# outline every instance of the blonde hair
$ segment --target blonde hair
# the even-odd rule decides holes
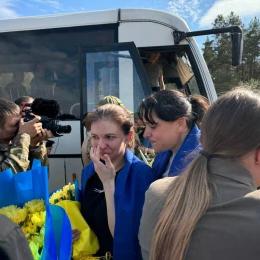
[[[183,260],[188,247],[193,232],[196,225],[207,210],[210,204],[212,196],[215,190],[214,179],[208,168],[208,158],[207,154],[215,156],[220,156],[225,158],[238,159],[255,149],[260,145],[260,95],[252,91],[242,89],[238,89],[229,92],[218,99],[209,109],[205,115],[202,122],[201,137],[201,142],[204,149],[204,153],[199,154],[195,160],[191,163],[185,172],[173,181],[168,191],[168,196],[165,204],[155,228],[151,253],[151,260],[166,259]]]
[[[11,101],[3,98],[0,98],[0,128],[4,128],[6,122],[6,118],[9,117],[16,116],[20,115],[20,107],[18,105]]]

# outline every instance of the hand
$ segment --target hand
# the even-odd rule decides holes
[[[33,146],[38,146],[40,142],[47,140],[53,137],[53,136],[52,132],[46,129],[41,129],[41,132],[36,135],[36,136],[31,138],[31,141],[30,145]]]
[[[78,229],[74,229],[73,231],[72,229],[72,243],[74,243],[80,239],[80,235],[81,233]]]
[[[40,117],[38,116],[28,122],[24,122],[24,121],[25,120],[21,119],[19,126],[18,134],[22,134],[25,133],[29,134],[31,138],[34,137],[41,132],[42,128],[42,123],[39,123]]]
[[[138,149],[142,151],[144,154],[144,147],[142,146],[138,146]]]
[[[103,157],[103,158],[105,162],[105,166],[100,160],[100,147],[98,144],[97,148],[95,148],[91,147],[90,153],[90,157],[94,164],[94,168],[100,179],[103,184],[107,183],[110,181],[114,181],[116,174],[114,166],[111,161],[108,155],[106,153]]]
[[[141,146],[139,146],[138,149],[140,150],[145,154],[153,154],[151,155],[155,154],[155,151],[152,149]]]

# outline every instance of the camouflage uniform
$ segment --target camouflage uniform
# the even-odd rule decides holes
[[[12,141],[12,145],[8,145],[0,142],[0,172],[10,168],[12,169],[13,173],[16,173],[28,170],[29,169],[34,158],[41,160],[42,166],[48,166],[48,160],[46,148],[44,143],[36,147],[30,147],[30,136],[25,133],[21,135],[17,135]]]

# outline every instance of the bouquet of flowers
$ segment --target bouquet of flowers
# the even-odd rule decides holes
[[[52,204],[56,204],[60,202],[60,201],[67,200],[75,201],[75,184],[68,183],[70,184],[66,185],[61,189],[60,189],[52,194],[49,200],[49,203]]]
[[[41,258],[41,254],[44,244],[44,239],[45,229],[44,227],[46,215],[46,209],[44,200],[33,200],[28,202],[21,208],[14,205],[4,207],[0,209],[0,214],[4,215],[10,219],[16,224],[20,225],[27,239],[34,258],[35,260],[39,260]]]
[[[66,260],[71,260],[71,245],[72,235],[70,222],[64,210],[59,206],[49,204],[48,181],[48,176],[47,167],[41,165],[39,160],[34,160],[31,170],[14,174],[12,173],[11,169],[1,172],[0,177],[1,188],[0,191],[0,213],[6,216],[14,222],[20,225],[27,239],[35,260],[36,259],[47,260],[55,260],[59,259]]]
[[[77,229],[81,232],[80,239],[73,244],[73,249],[72,258],[75,260],[85,259],[88,260],[101,259],[97,258],[91,256],[98,251],[99,247],[98,240],[96,236],[90,228],[81,214],[80,209],[80,202],[76,201],[78,189],[77,185],[68,183],[70,184],[65,186],[61,189],[53,193],[49,200],[50,204],[54,204],[59,206],[63,208],[66,212],[70,220],[71,225],[72,229]],[[109,259],[108,257],[104,259]]]

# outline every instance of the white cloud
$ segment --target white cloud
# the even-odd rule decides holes
[[[217,15],[221,14],[225,16],[230,14],[231,11],[240,16],[240,18],[246,18],[260,15],[260,1],[258,0],[217,0],[200,20],[199,23],[200,27],[208,27],[212,25],[212,23],[217,16]]]
[[[60,0],[29,0],[32,5],[35,6],[31,9],[38,9],[39,7],[42,9],[48,9],[50,13],[63,13],[72,12],[76,12],[84,10],[86,10],[81,7],[76,7],[72,5],[67,6],[67,5],[62,4],[62,1]]]
[[[11,0],[0,0],[0,19],[5,19],[18,17],[19,16],[17,12],[15,10],[16,4],[15,6],[15,1]]]
[[[170,0],[168,3],[168,11],[170,11],[172,13],[180,16],[187,19],[188,18],[192,18],[193,21],[197,21],[199,18],[201,11],[200,5],[202,1],[203,0]]]
[[[63,9],[62,8],[62,5],[59,0],[33,0],[31,1],[39,4],[45,5],[52,8],[59,10]]]

